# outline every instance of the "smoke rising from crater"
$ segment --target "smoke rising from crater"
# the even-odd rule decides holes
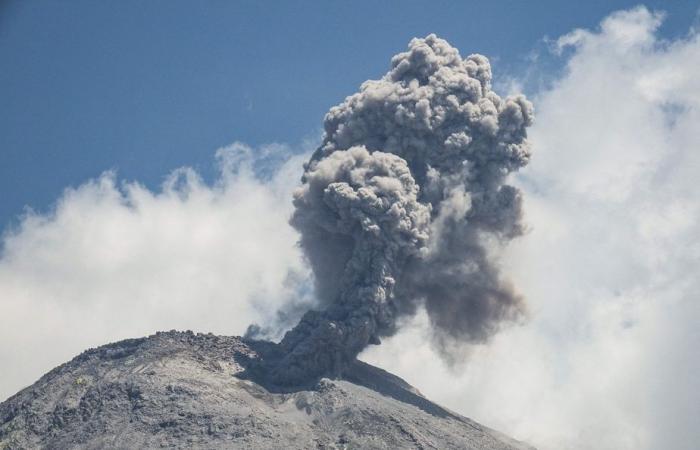
[[[502,321],[519,317],[524,309],[522,300],[500,274],[491,250],[522,233],[520,190],[506,184],[507,175],[528,163],[530,153],[525,130],[533,121],[533,106],[522,96],[501,98],[491,90],[491,70],[487,58],[477,54],[464,58],[444,40],[431,35],[410,41],[408,50],[393,57],[390,70],[381,80],[370,80],[326,115],[324,140],[306,165],[301,187],[295,192],[292,225],[301,233],[301,245],[313,270],[321,310],[308,312],[280,343],[287,354],[274,373],[280,381],[295,382],[309,376],[336,373],[369,344],[395,332],[397,319],[424,304],[434,329],[436,343],[441,347],[450,341],[483,342],[497,330]]]

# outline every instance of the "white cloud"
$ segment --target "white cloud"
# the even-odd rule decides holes
[[[534,97],[538,117],[531,134],[535,148],[532,163],[517,180],[525,191],[527,217],[533,231],[512,246],[503,263],[531,305],[531,322],[502,332],[491,345],[474,349],[468,364],[451,370],[443,365],[426,342],[425,318],[419,317],[408,330],[362,356],[400,375],[438,402],[532,443],[543,449],[692,449],[700,439],[700,391],[697,380],[700,372],[700,279],[700,198],[696,188],[700,175],[700,40],[694,32],[679,41],[665,42],[656,35],[663,16],[638,8],[609,15],[595,31],[577,30],[559,39],[559,49],[570,48],[567,71],[550,89]]]
[[[262,157],[272,160],[290,151],[277,145],[253,150],[239,143],[216,152],[220,174],[214,185],[206,185],[192,169],[183,168],[172,173],[157,193],[135,183],[120,182],[112,172],[63,193],[52,214],[28,214],[16,229],[4,235],[0,265],[0,400],[31,383],[45,372],[91,346],[172,328],[224,334],[242,334],[251,321],[268,321],[279,306],[298,295],[298,280],[307,276],[293,229],[286,223],[291,211],[291,191],[298,181],[304,156],[293,157],[280,165],[268,180],[255,177],[252,166]]]

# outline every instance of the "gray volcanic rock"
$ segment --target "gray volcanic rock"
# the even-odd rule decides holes
[[[432,403],[404,381],[382,370],[358,361],[353,364],[341,379],[319,379],[297,388],[279,388],[264,381],[262,360],[276,357],[276,344],[213,335],[171,331],[156,334],[147,338],[126,340],[87,351],[45,375],[33,385],[0,404],[0,449],[41,448],[163,448],[330,449],[396,449],[400,448],[471,449],[522,449],[531,448]]]

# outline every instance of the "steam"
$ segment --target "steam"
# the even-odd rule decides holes
[[[501,276],[492,251],[523,232],[520,191],[506,184],[508,174],[527,164],[530,156],[525,129],[533,122],[533,107],[522,95],[502,99],[491,90],[491,70],[488,60],[479,54],[464,58],[444,40],[431,35],[410,41],[408,50],[393,57],[390,70],[382,79],[369,81],[326,115],[324,140],[305,167],[302,186],[295,192],[292,225],[301,233],[301,246],[313,270],[321,309],[308,312],[297,326],[284,336],[281,345],[287,354],[274,371],[277,381],[294,384],[310,376],[338,373],[368,345],[396,332],[397,320],[424,305],[434,330],[435,343],[445,352],[450,341],[483,342],[497,330],[502,322],[520,317],[525,309],[522,300]]]

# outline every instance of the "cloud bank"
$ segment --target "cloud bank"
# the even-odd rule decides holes
[[[296,244],[297,234],[287,223],[292,210],[291,193],[297,184],[304,156],[290,157],[290,149],[281,145],[255,149],[238,144],[217,151],[218,178],[208,185],[189,167],[174,171],[156,193],[134,182],[121,182],[113,172],[65,191],[50,214],[28,213],[16,228],[3,234],[0,261],[0,395],[3,399],[31,383],[45,372],[91,346],[172,328],[224,334],[242,334],[251,322],[269,323],[282,320],[279,328],[286,325],[276,310],[290,313],[289,321],[297,322],[294,305],[309,300],[307,271]],[[263,179],[254,174],[265,170],[271,174]]]
[[[700,393],[698,386],[700,334],[700,280],[700,197],[697,192],[700,163],[700,36],[693,30],[684,38],[669,42],[659,38],[657,32],[664,15],[640,8],[610,14],[596,30],[577,30],[558,39],[552,49],[568,59],[564,76],[534,98],[538,118],[530,133],[534,151],[530,165],[516,179],[524,194],[526,221],[532,231],[512,244],[505,269],[531,305],[531,322],[497,335],[492,345],[473,348],[468,363],[456,371],[443,365],[426,342],[430,332],[425,316],[413,322],[412,329],[365,353],[362,357],[403,376],[435,400],[544,449],[693,449],[699,441]]]

